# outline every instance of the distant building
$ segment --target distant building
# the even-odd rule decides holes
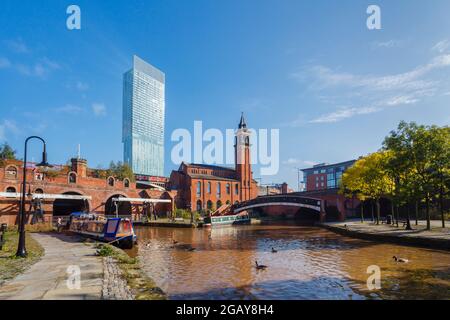
[[[357,160],[351,160],[349,161],[333,164],[328,164],[324,163],[316,165],[311,168],[303,169],[303,182],[302,182],[305,186],[305,191],[314,191],[321,190],[334,189],[339,188],[342,176],[346,169],[352,166]]]
[[[343,220],[347,217],[356,216],[360,209],[360,203],[355,197],[349,198],[339,193],[339,186],[342,180],[343,173],[357,161],[355,160],[350,160],[344,162],[333,164],[324,163],[316,165],[311,168],[303,169],[303,183],[305,186],[305,190],[297,193],[306,197],[314,197],[325,201],[325,207],[327,215],[327,220]]]
[[[185,208],[193,211],[212,210],[216,209],[225,204],[233,204],[252,199],[258,197],[258,188],[257,183],[252,176],[250,156],[250,132],[247,127],[244,117],[242,116],[236,133],[235,148],[235,168],[224,167],[212,165],[182,163],[177,171],[172,171],[169,184],[171,189],[178,191],[175,201],[178,208]]]
[[[165,110],[165,74],[145,61],[134,55],[133,60],[133,68],[124,74],[123,79],[123,136],[122,141],[124,145],[124,162],[129,164],[135,174],[139,175],[158,176],[163,176],[164,172],[164,132]]]
[[[281,194],[285,194],[294,192],[294,190],[290,188],[289,188],[287,183],[284,183],[280,184],[258,185],[258,196],[274,195]]]

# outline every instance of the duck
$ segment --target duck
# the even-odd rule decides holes
[[[271,252],[273,253],[277,253],[278,251],[272,247]]]
[[[267,266],[266,265],[262,265],[258,264],[259,263],[255,260],[256,269],[259,270],[263,270],[267,269]]]
[[[397,262],[403,263],[407,263],[410,261],[407,259],[403,258],[399,258],[395,256],[393,256],[393,259]]]
[[[174,245],[178,244],[178,241],[174,240],[172,241]]]

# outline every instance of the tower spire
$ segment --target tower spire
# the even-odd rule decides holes
[[[240,129],[245,128],[247,127],[244,116],[244,115],[243,111],[241,114],[241,118],[240,121],[239,126],[238,128]]]

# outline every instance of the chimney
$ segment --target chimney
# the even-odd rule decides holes
[[[76,172],[78,177],[86,178],[87,176],[87,160],[83,159],[76,158],[72,158],[71,161],[71,171],[72,171]]]
[[[288,184],[284,182],[281,186],[281,193],[283,194],[287,194],[288,192]]]

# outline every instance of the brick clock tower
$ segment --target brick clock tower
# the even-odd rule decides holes
[[[252,197],[253,180],[252,176],[250,156],[250,130],[248,130],[243,114],[242,113],[235,139],[235,162],[237,178],[240,182],[241,186],[240,197],[240,201],[250,200]]]

